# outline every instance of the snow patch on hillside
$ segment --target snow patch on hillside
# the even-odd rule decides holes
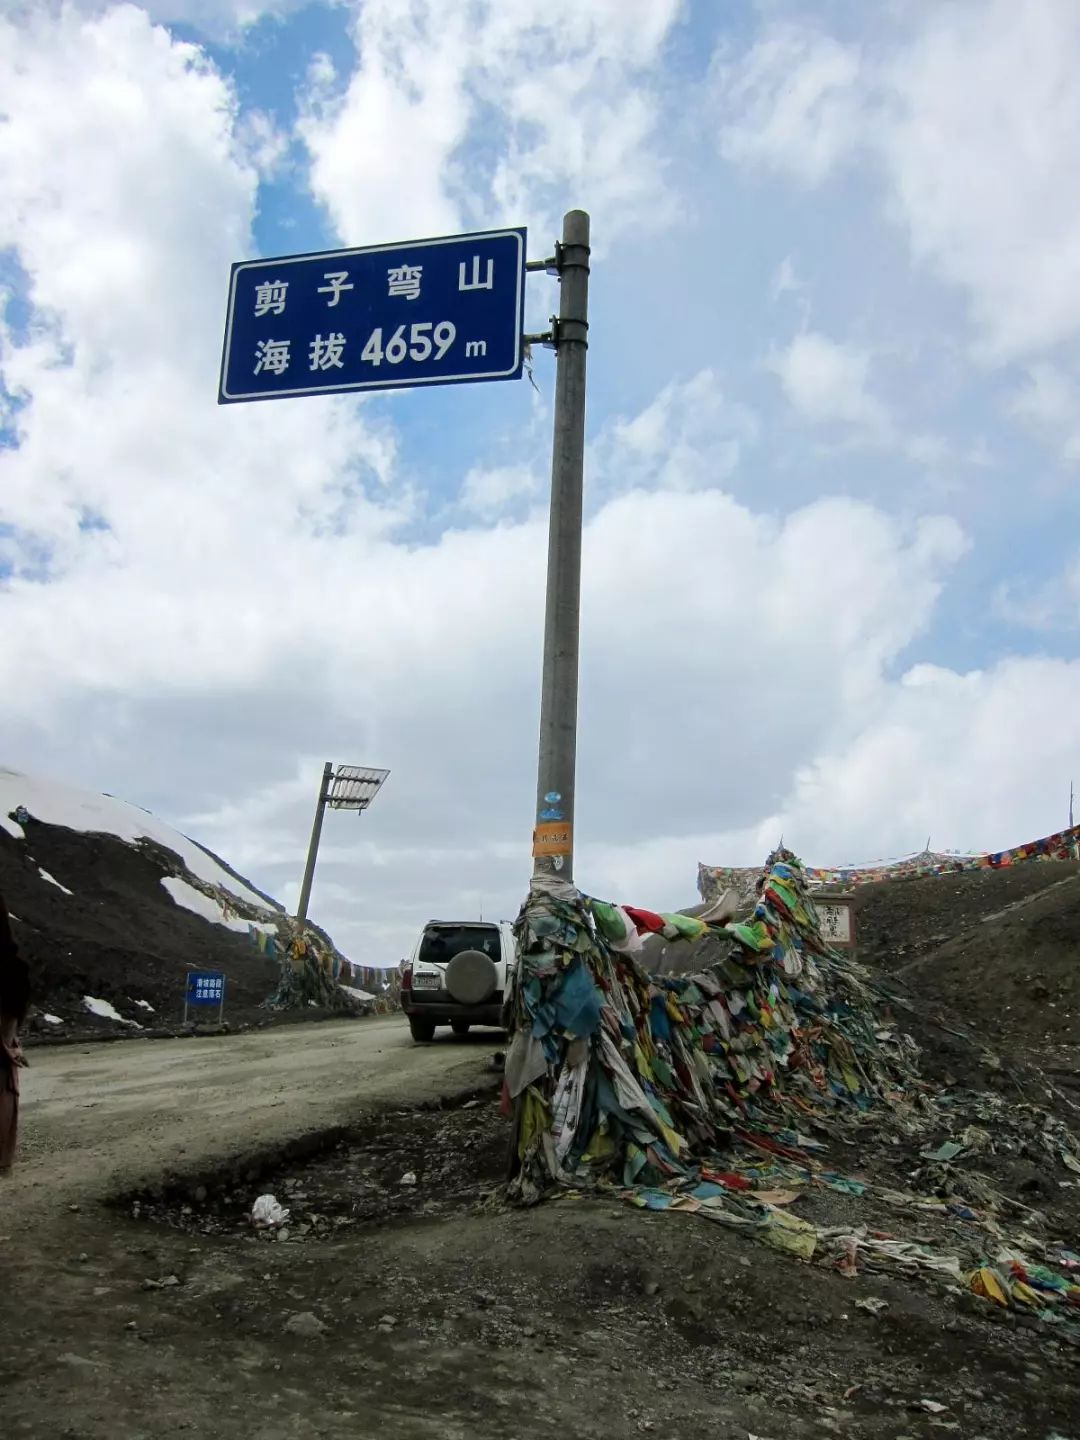
[[[86,833],[107,833],[130,844],[146,838],[176,853],[193,875],[264,913],[269,909],[266,899],[233,877],[202,848],[175,829],[140,808],[109,796],[95,794],[0,766],[0,827],[16,839],[25,839],[24,827],[9,817],[20,804],[38,821]]]
[[[207,895],[179,877],[167,876],[161,879],[161,883],[176,904],[208,921],[234,932],[246,934],[250,925],[261,930],[273,930],[277,927],[260,922],[255,922],[236,916],[229,916],[221,902]],[[265,905],[261,909],[265,914]]]
[[[65,894],[71,896],[74,892],[62,884],[43,868],[39,867],[39,875],[45,881],[51,884],[60,890]]]
[[[127,1019],[120,1014],[111,1003],[106,1000],[86,995],[83,998],[85,1008],[91,1013],[101,1018],[108,1019],[137,1028],[141,1028],[136,1021]]]
[[[356,1000],[360,1002],[369,1002],[374,1001],[375,997],[367,992],[355,987],[339,983],[339,988]]]

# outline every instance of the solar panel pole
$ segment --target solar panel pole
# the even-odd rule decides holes
[[[297,921],[304,921],[307,915],[323,821],[333,770],[331,762],[326,762],[323,770],[302,885],[296,915]]]

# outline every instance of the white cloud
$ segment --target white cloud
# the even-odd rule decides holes
[[[182,820],[268,888],[292,897],[322,758],[390,764],[392,779],[360,830],[332,816],[316,886],[316,911],[359,956],[393,961],[427,914],[452,907],[512,910],[527,872],[546,539],[543,519],[448,533],[425,545],[394,543],[394,522],[407,502],[383,499],[396,469],[392,438],[373,432],[354,402],[305,402],[219,411],[211,401],[219,317],[213,282],[246,241],[255,194],[254,168],[236,144],[233,98],[221,76],[131,11],[22,33],[10,56],[13,102],[5,142],[16,182],[6,196],[4,243],[15,242],[39,308],[33,343],[6,342],[5,372],[25,394],[18,448],[1,457],[3,519],[20,527],[19,554],[50,546],[48,584],[28,572],[0,589],[4,748],[13,760],[132,796]],[[606,890],[605,846],[647,838],[662,822],[634,789],[643,774],[674,825],[697,830],[718,811],[749,819],[762,803],[750,776],[769,772],[777,753],[812,755],[850,704],[865,703],[887,666],[929,620],[940,585],[962,542],[949,521],[908,531],[870,508],[841,501],[812,506],[784,519],[759,516],[718,491],[753,423],[706,372],[667,387],[636,416],[612,424],[597,453],[617,462],[623,491],[600,498],[585,535],[582,787],[583,878]],[[69,226],[84,223],[104,259],[93,304],[61,267]],[[180,209],[193,193],[213,195],[221,228],[184,223]],[[738,747],[741,761],[701,783],[701,763]],[[79,529],[88,510],[109,529]],[[803,694],[796,714],[782,701],[793,689]],[[131,289],[129,269],[151,285]]]
[[[173,355],[182,363],[218,348],[207,327],[217,325],[228,260],[247,244],[256,173],[232,138],[233,95],[195,47],[177,44],[130,5],[93,22],[68,11],[54,24],[38,17],[22,28],[0,21],[0,87],[7,121],[0,129],[0,239],[18,246],[31,278],[31,297],[44,320],[63,314],[80,360],[97,365],[124,345],[153,354],[157,335],[168,334]],[[206,285],[205,266],[216,259],[221,265],[221,289]],[[42,356],[27,354],[26,363],[40,363]]]
[[[1074,464],[1080,462],[1080,385],[1061,368],[1048,362],[1041,362],[1028,367],[1025,383],[1014,394],[1011,406],[1012,413],[1039,433],[1058,444],[1063,459]]]
[[[189,24],[209,39],[239,43],[245,31],[265,17],[282,17],[302,7],[306,0],[140,0],[139,8],[158,24]],[[69,9],[93,19],[118,7],[118,0],[14,0],[13,10],[17,18],[21,14],[24,18],[34,12],[58,14],[65,2]]]
[[[878,716],[849,745],[803,770],[784,816],[786,836],[813,829],[821,855],[870,855],[884,843],[888,854],[920,849],[928,832],[937,845],[950,848],[1002,848],[1050,833],[1066,822],[1068,783],[1076,768],[1076,746],[1067,726],[1047,724],[1048,717],[1071,714],[1080,700],[1080,663],[1040,658],[1006,659],[989,668],[962,674],[930,665],[913,668],[889,695]]]
[[[130,7],[99,16],[39,13],[1,29],[0,247],[13,246],[30,285],[31,325],[2,333],[4,381],[19,392],[17,448],[0,451],[0,517],[14,574],[0,580],[0,759],[127,796],[183,823],[272,892],[294,899],[323,760],[390,765],[392,777],[369,815],[328,817],[312,912],[361,960],[395,961],[431,913],[512,913],[528,879],[547,525],[526,506],[544,479],[521,446],[508,461],[478,455],[458,488],[500,523],[400,538],[417,503],[392,429],[352,399],[217,409],[214,390],[228,262],[250,250],[260,164],[274,163],[274,137],[243,121],[232,86],[202,57]],[[898,521],[872,506],[834,498],[766,512],[723,492],[747,493],[764,427],[714,370],[673,377],[600,429],[590,451],[583,599],[579,876],[592,889],[655,904],[688,900],[697,858],[757,861],[780,827],[813,858],[905,845],[913,825],[963,844],[1021,839],[1053,798],[1027,729],[1040,705],[1075,707],[1073,669],[1048,662],[1011,662],[971,677],[918,668],[900,683],[967,541],[947,516]],[[675,5],[510,5],[482,9],[487,58],[433,7],[412,5],[398,45],[391,6],[376,0],[358,18],[375,104],[355,77],[307,123],[323,194],[356,241],[463,219],[469,193],[492,197],[509,142],[480,153],[482,133],[513,134],[538,206],[601,158],[612,173],[602,201],[615,219],[635,214],[658,171],[644,155],[645,190],[623,189],[628,147],[653,144],[633,116],[656,116],[653,67],[677,11]],[[633,111],[612,107],[610,132],[590,155],[555,107],[550,117],[491,70],[535,40],[564,100],[588,83],[599,97],[642,80]],[[817,335],[819,365],[788,365],[803,412],[866,429],[877,413],[870,356]],[[395,141],[397,160],[421,145],[415,200],[368,147]],[[555,125],[570,143],[562,169],[547,158]],[[1064,762],[1061,738],[1049,749],[1049,770]]]
[[[758,422],[751,409],[727,396],[715,372],[705,369],[685,381],[671,381],[636,416],[616,418],[595,445],[590,472],[590,493],[594,498],[635,488],[682,490],[720,487],[735,475],[745,449],[757,438]]]
[[[1080,554],[1072,556],[1058,572],[1036,581],[1018,580],[1003,582],[995,591],[994,606],[996,614],[1008,624],[1038,631],[1075,630],[1080,624]]]
[[[736,57],[727,44],[718,51],[712,67],[711,88],[720,124],[719,140],[722,153],[733,162],[751,167],[763,166],[781,169],[802,183],[816,186],[853,153],[864,122],[861,60],[858,51],[800,23],[784,22],[773,25],[743,56]]]
[[[1040,425],[1055,426],[1067,426],[1080,422],[1080,407],[1075,387],[1057,367],[1048,363],[1039,363],[1028,368],[1026,385],[1014,397],[1012,409],[1014,414]]]
[[[83,577],[8,598],[5,632],[20,639],[3,657],[0,681],[14,698],[3,727],[15,739],[52,714],[59,739],[35,738],[36,752],[76,757],[64,733],[75,710],[98,740],[98,764],[148,800],[169,757],[172,813],[254,879],[288,900],[298,876],[322,754],[306,744],[316,730],[332,759],[390,765],[392,779],[360,827],[349,817],[331,817],[320,864],[315,911],[356,952],[391,961],[423,918],[451,905],[511,911],[524,881],[532,783],[546,526],[534,520],[490,531],[447,534],[436,544],[408,550],[383,540],[357,566],[351,553],[304,547],[291,556],[290,606],[277,605],[279,565],[239,567],[230,583],[244,589],[254,628],[242,638],[219,630],[233,593],[217,576],[192,596],[174,574],[157,603],[166,622],[182,618],[198,638],[181,684],[170,665],[155,666],[155,638],[125,629],[120,617],[150,585],[132,566],[90,592]],[[589,521],[585,536],[580,796],[581,880],[608,894],[625,884],[625,848],[681,837],[681,874],[656,873],[645,898],[687,899],[698,835],[714,833],[718,819],[753,826],[777,804],[792,773],[879,704],[885,670],[929,622],[942,580],[964,547],[953,522],[928,521],[910,531],[868,506],[846,501],[818,502],[782,520],[757,514],[716,490],[691,493],[656,490],[614,498]],[[214,615],[227,662],[217,666],[211,624]],[[98,658],[92,673],[79,656],[88,650]],[[75,630],[77,607],[93,618]]]
[[[883,438],[891,429],[886,409],[867,387],[871,356],[867,351],[840,343],[819,332],[807,331],[794,337],[787,347],[772,357],[770,367],[777,376],[788,400],[800,415],[816,424],[842,423]]]
[[[468,472],[462,487],[460,503],[471,514],[488,519],[501,516],[514,501],[534,499],[541,490],[541,480],[536,471],[528,465],[509,465],[487,468],[475,467]]]
[[[1080,663],[1044,658],[1013,658],[967,674],[925,664],[910,669],[897,684],[879,686],[860,712],[848,737],[805,764],[798,761],[777,790],[762,784],[759,810],[751,824],[702,827],[695,833],[657,834],[640,844],[601,844],[593,858],[617,896],[635,895],[660,907],[689,901],[695,870],[689,858],[715,864],[757,864],[780,837],[813,865],[862,863],[921,850],[929,835],[935,848],[998,850],[1049,834],[1067,824],[1069,781],[1076,773],[1076,747],[1067,726],[1047,724],[1047,716],[1071,714],[1080,702]]]
[[[886,212],[906,233],[913,256],[967,296],[982,357],[997,362],[1038,352],[1080,331],[1080,190],[1070,182],[1080,163],[1080,89],[1074,82],[1080,58],[1080,10],[1072,0],[964,0],[951,5],[910,8],[907,39],[898,46],[858,47],[790,24],[768,25],[750,49],[736,60],[724,53],[713,82],[725,120],[719,139],[725,155],[743,165],[770,167],[811,185],[820,183],[842,163],[865,157],[881,179]]]
[[[906,53],[891,68],[889,77],[897,100],[895,121],[886,132],[884,154],[899,212],[908,226],[914,254],[969,294],[973,317],[990,358],[1005,359],[1056,343],[1080,328],[1080,194],[1069,180],[1080,163],[1080,94],[1074,81],[1080,57],[1080,10],[1069,0],[1031,0],[1023,5],[993,0],[989,4],[953,6],[937,11]]]
[[[272,116],[263,111],[255,109],[246,111],[240,118],[237,128],[237,138],[242,148],[258,172],[261,179],[271,179],[277,177],[287,163],[290,144],[289,134],[277,125]]]
[[[906,437],[904,443],[905,453],[915,462],[930,469],[938,469],[953,459],[953,449],[942,436],[931,434],[915,434]],[[965,464],[983,464],[976,453],[971,453],[966,457]]]
[[[605,243],[627,222],[651,220],[661,208],[663,179],[654,138],[661,104],[649,76],[680,9],[680,0],[553,0],[485,0],[457,8],[430,0],[367,0],[355,13],[356,69],[342,83],[323,62],[309,79],[299,131],[311,154],[311,185],[344,241],[358,244],[396,232],[404,238],[496,223],[524,223],[553,235],[560,212],[574,204],[589,205]]]
[[[782,260],[775,273],[770,288],[770,295],[774,302],[787,294],[802,296],[807,288],[799,277],[796,265],[792,256],[788,255]]]
[[[465,50],[471,29],[467,12],[462,7],[443,8],[437,43],[432,32],[436,15],[428,0],[370,0],[357,11],[355,22],[358,63],[343,93],[338,89],[338,77],[324,60],[311,75],[299,132],[311,152],[311,188],[328,210],[339,236],[348,244],[372,243],[390,236],[405,238],[453,232],[460,228],[459,209],[453,194],[452,156],[467,134],[471,107],[464,85]]]
[[[0,452],[0,504],[5,522],[20,532],[36,574],[40,547],[54,576],[84,564],[89,585],[108,587],[114,570],[137,556],[149,577],[182,565],[194,572],[222,565],[264,517],[279,525],[283,545],[298,526],[307,533],[394,521],[389,509],[377,516],[363,490],[380,493],[392,461],[392,441],[364,425],[355,404],[277,405],[271,414],[221,412],[213,402],[220,343],[220,318],[231,259],[249,250],[256,168],[235,135],[236,105],[230,88],[194,47],[179,44],[128,6],[91,21],[69,11],[54,23],[44,20],[0,33],[0,86],[9,116],[0,131],[0,246],[14,246],[29,283],[35,320],[26,343],[0,330],[4,383],[26,402],[15,415],[19,448]],[[153,626],[153,599],[145,599],[124,622]],[[186,643],[160,665],[182,666]],[[95,664],[91,650],[79,662]]]

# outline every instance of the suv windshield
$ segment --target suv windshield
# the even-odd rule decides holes
[[[467,950],[479,950],[487,954],[497,964],[501,957],[499,932],[496,926],[483,924],[447,924],[427,927],[424,932],[418,957],[420,963],[433,964],[445,964],[461,952]]]

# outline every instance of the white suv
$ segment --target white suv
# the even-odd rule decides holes
[[[449,1024],[456,1035],[465,1035],[472,1024],[501,1027],[504,996],[514,963],[514,934],[510,922],[433,921],[427,923],[401,976],[401,1001],[414,1041],[431,1041],[436,1026]]]

